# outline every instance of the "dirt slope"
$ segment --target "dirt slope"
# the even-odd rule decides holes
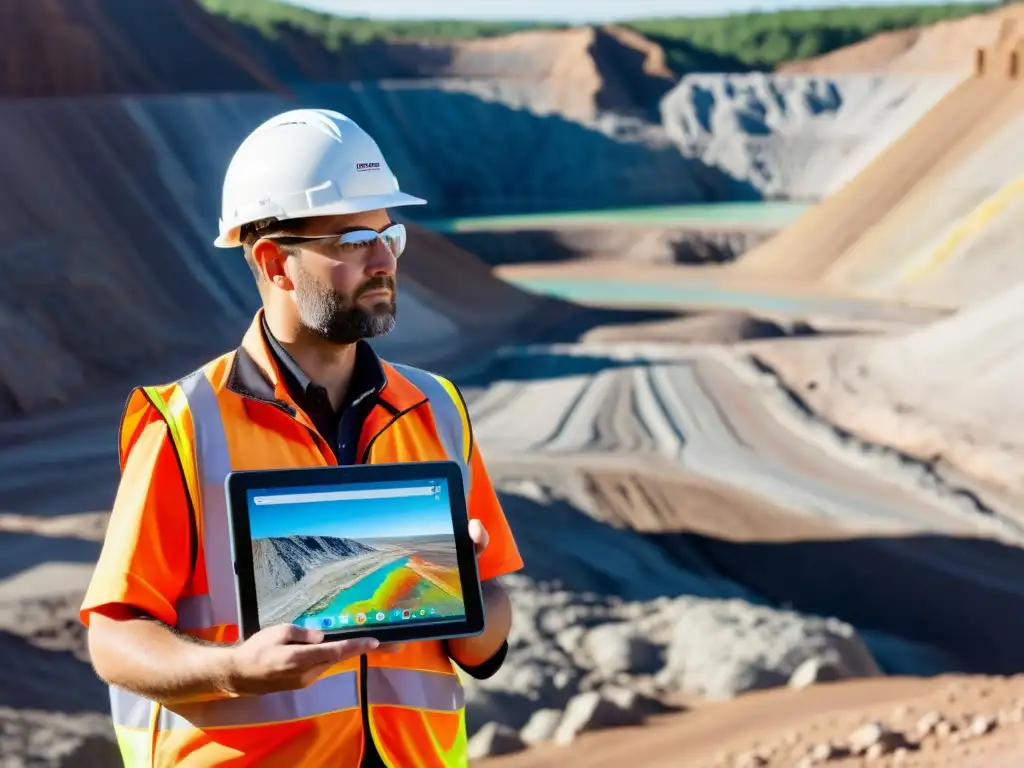
[[[819,685],[801,691],[787,690],[752,693],[728,704],[703,706],[686,713],[659,718],[643,728],[620,728],[585,736],[569,748],[547,743],[529,752],[481,761],[480,768],[544,768],[555,765],[576,768],[615,768],[623,764],[646,768],[734,768],[738,766],[764,766],[768,768],[815,765],[920,768],[1015,768],[1022,764],[1021,742],[1024,737],[1024,678],[943,677],[926,680],[903,678]],[[853,732],[864,723],[880,723],[905,737],[912,747],[864,757],[842,753]],[[825,760],[809,760],[812,749],[831,743],[836,747],[823,753],[835,755]],[[947,724],[920,734],[918,728],[923,720]],[[984,718],[985,728],[972,724],[977,715]]]
[[[0,219],[0,260],[7,275],[0,288],[0,417],[66,401],[89,386],[130,374],[137,377],[157,363],[177,368],[234,344],[256,306],[256,294],[241,255],[212,248],[223,168],[242,137],[268,115],[291,106],[272,95],[141,101],[102,99],[58,100],[0,104],[0,198],[5,201]],[[499,282],[469,255],[414,227],[409,252],[404,258],[400,328],[381,344],[410,357],[429,348],[434,355],[455,354],[529,316],[556,323],[557,317],[539,309],[550,304]],[[450,299],[452,275],[474,274],[473,286]]]
[[[1024,278],[1024,265],[1006,263],[1017,253],[1016,232],[999,214],[1014,205],[1022,193],[1020,180],[1024,175],[1024,158],[1018,150],[1020,132],[1024,122],[1024,86],[1017,83],[1001,102],[991,107],[971,136],[920,179],[916,186],[831,267],[825,278],[837,285],[855,285],[866,291],[955,306],[983,297],[1001,289],[1016,276]],[[940,292],[929,278],[942,275],[964,281],[960,286],[948,285]],[[972,243],[964,241],[974,235],[984,235],[993,224],[1004,234],[1002,239],[992,237]]]
[[[63,96],[102,93],[151,92],[177,88],[185,90],[281,89],[280,81],[247,50],[233,24],[208,13],[192,0],[149,0],[144,4],[129,0],[0,0],[0,71],[4,72],[0,92],[5,96]]]
[[[963,54],[973,48],[993,46],[1018,36],[1024,26],[1024,8],[1018,3],[959,20],[940,22],[923,27],[884,33],[824,55],[804,60],[787,63],[778,68],[779,72],[790,74],[847,74],[857,72],[885,72],[891,74],[928,74],[954,72],[967,74],[972,64]]]
[[[4,72],[0,94],[8,96],[63,96],[106,93],[152,93],[260,90],[284,91],[286,82],[376,79],[466,78],[532,85],[545,91],[541,106],[575,119],[591,119],[602,109],[649,115],[674,81],[661,48],[637,33],[616,27],[529,31],[496,38],[452,41],[408,40],[347,45],[332,51],[298,29],[285,28],[271,41],[252,29],[208,12],[192,0],[149,0],[144,7],[133,0],[0,0],[0,71]]]
[[[1024,410],[1018,392],[1024,369],[1024,281],[1019,280],[996,295],[913,333],[878,339],[821,340],[787,348],[769,344],[760,354],[819,414],[870,441],[892,445],[928,461],[957,468],[1002,493],[1020,498],[1024,485],[1020,469],[1024,455]]]
[[[737,270],[747,274],[770,274],[808,280],[828,279],[852,289],[885,279],[884,275],[905,268],[921,245],[971,211],[1013,176],[1017,165],[1000,152],[991,152],[993,139],[1005,146],[1007,131],[1024,107],[1024,89],[1017,81],[998,74],[966,79],[877,157],[849,183],[808,212],[778,236],[748,254]]]
[[[405,63],[424,77],[465,78],[498,82],[507,85],[526,85],[543,88],[546,98],[536,105],[543,111],[556,111],[572,119],[590,120],[603,110],[653,117],[659,100],[676,80],[666,65],[664,50],[637,33],[618,27],[581,27],[564,30],[532,30],[494,38],[453,41],[394,42],[392,57]]]

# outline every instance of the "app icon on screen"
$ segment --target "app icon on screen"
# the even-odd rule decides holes
[[[348,625],[350,622],[350,618],[348,614],[341,614],[339,617],[339,623],[342,625]]]
[[[419,615],[421,616],[425,616],[426,614],[426,609],[422,608],[419,611]]]
[[[367,618],[364,613],[358,613],[356,616],[356,624],[364,624]]]
[[[324,628],[330,628],[333,624],[333,620],[329,617],[323,617],[321,620],[321,626]]]
[[[429,609],[429,613],[432,615],[434,615],[436,613],[436,609],[432,607]]]
[[[386,615],[384,612],[380,611],[376,613],[376,619],[378,622],[382,622],[386,620]]]
[[[407,619],[410,618],[410,612],[408,609],[404,609],[406,610],[403,610],[402,615],[403,619]]]
[[[391,619],[400,619],[402,616],[402,610],[396,608],[391,611]]]

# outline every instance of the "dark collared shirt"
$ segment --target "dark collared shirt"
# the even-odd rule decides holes
[[[331,447],[339,465],[360,463],[356,453],[363,422],[375,403],[376,396],[386,383],[386,378],[381,362],[370,345],[365,340],[357,343],[355,364],[346,396],[337,411],[333,408],[326,388],[310,379],[269,330],[264,319],[264,332],[285,384],[296,405],[309,417],[318,432]]]
[[[357,343],[355,363],[347,394],[336,412],[332,406],[326,389],[303,372],[297,363],[273,335],[264,318],[263,331],[289,393],[297,406],[305,412],[319,433],[334,451],[338,464],[345,465],[360,463],[357,451],[363,423],[375,404],[377,395],[386,383],[386,375],[379,358],[369,343],[362,340]],[[478,667],[460,667],[476,679],[486,679],[494,675],[501,667],[507,655],[508,647],[507,641],[492,658]],[[359,768],[386,768],[373,741],[368,724],[364,721],[364,756]]]

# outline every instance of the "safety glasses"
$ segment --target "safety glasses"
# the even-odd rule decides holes
[[[407,232],[403,223],[393,223],[380,232],[372,229],[360,229],[338,234],[314,236],[286,235],[268,235],[264,238],[284,244],[294,244],[319,240],[328,241],[333,241],[335,245],[343,251],[355,251],[372,247],[378,239],[384,242],[396,259],[401,256],[405,249],[407,242]]]

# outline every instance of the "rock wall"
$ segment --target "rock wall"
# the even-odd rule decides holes
[[[66,402],[84,388],[162,368],[161,378],[235,346],[259,303],[251,277],[239,252],[213,249],[222,176],[235,146],[260,121],[297,103],[267,94],[134,99],[55,100],[0,104],[0,195],[7,202],[0,214],[0,261],[7,275],[0,288],[0,417]],[[504,333],[550,301],[528,296],[483,273],[456,307],[438,284],[452,274],[472,274],[472,258],[432,235],[414,236],[403,264],[400,317],[396,331],[378,343],[383,352],[401,354],[409,361],[460,354],[489,334]],[[413,113],[400,111],[386,88],[367,93],[339,88],[337,100],[322,92],[314,103],[354,111],[395,150],[402,134],[381,127]],[[444,180],[413,172],[438,151],[428,140],[395,154],[394,166],[407,189],[429,196],[445,194]],[[539,169],[553,162],[568,139],[560,138],[534,152]],[[500,193],[500,176],[483,174],[477,183]],[[421,98],[438,109],[445,99],[427,92]],[[489,159],[496,166],[503,160],[493,148]],[[556,324],[558,315],[547,312],[541,318]],[[434,158],[435,168],[444,169],[444,156]],[[473,165],[464,154],[460,173]],[[611,140],[600,136],[596,146],[607,147]],[[460,147],[449,143],[449,151],[457,158]],[[582,174],[587,168],[581,160],[574,168]],[[578,179],[566,182],[583,192]]]
[[[308,573],[343,558],[374,552],[373,548],[354,540],[327,536],[290,536],[254,539],[252,543],[254,571],[258,597],[264,599],[281,589],[295,585]]]
[[[129,0],[0,0],[0,93],[6,96],[52,97],[110,93],[147,93],[174,90],[283,89],[281,81],[261,60],[232,23],[212,15],[191,0],[147,0],[145,5]]]
[[[918,120],[958,82],[959,76],[907,77],[878,75],[822,76],[749,74],[727,75],[696,74],[685,77],[662,101],[661,112],[666,132],[686,156],[695,157],[738,181],[752,185],[763,197],[817,200],[840,188],[864,168],[882,150]]]

